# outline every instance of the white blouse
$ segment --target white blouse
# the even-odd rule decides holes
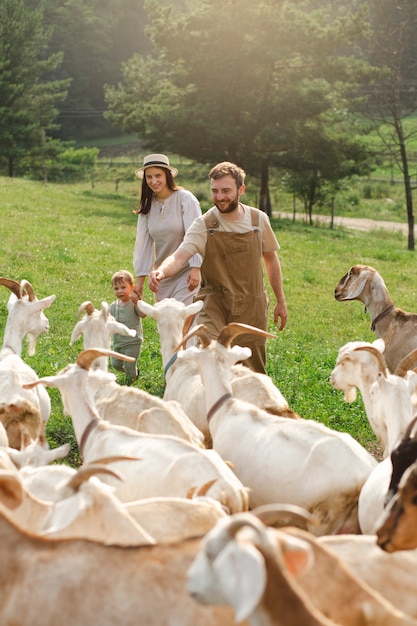
[[[174,252],[183,240],[185,233],[196,218],[202,215],[201,209],[198,200],[189,190],[180,189],[173,192],[163,203],[154,198],[149,213],[145,215],[138,214],[137,230],[133,256],[133,265],[136,276],[146,276],[168,256]],[[201,256],[197,254],[188,261],[188,267],[200,267],[202,262]]]

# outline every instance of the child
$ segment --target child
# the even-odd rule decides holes
[[[128,384],[134,381],[138,378],[137,360],[139,356],[143,339],[143,334],[141,318],[145,316],[131,300],[130,295],[134,289],[134,280],[132,274],[125,270],[120,270],[113,275],[111,281],[117,300],[110,304],[110,312],[116,320],[135,330],[138,334],[134,337],[124,336],[115,333],[112,337],[112,349],[124,355],[135,357],[136,361],[132,362],[125,361],[112,357],[110,360],[111,366],[117,370],[125,372]]]

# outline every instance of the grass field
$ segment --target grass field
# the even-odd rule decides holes
[[[349,432],[371,450],[375,444],[375,438],[367,422],[361,398],[351,405],[345,404],[341,393],[331,389],[329,378],[339,348],[349,340],[373,340],[369,319],[359,302],[338,303],[333,298],[334,286],[351,265],[361,263],[372,265],[382,274],[396,305],[408,310],[417,310],[415,253],[407,251],[406,240],[402,235],[378,231],[368,233],[306,225],[283,220],[272,220],[281,248],[280,253],[289,312],[288,326],[276,339],[268,341],[268,371],[293,409],[305,418],[318,420],[336,429]],[[55,185],[16,179],[0,178],[0,207],[2,218],[0,258],[0,275],[19,280],[25,278],[31,282],[39,298],[56,293],[56,301],[46,312],[50,322],[50,333],[39,338],[36,356],[28,357],[25,349],[23,356],[40,376],[53,374],[75,359],[82,347],[81,338],[73,347],[69,345],[72,330],[77,321],[77,310],[82,302],[90,299],[98,309],[103,301],[113,301],[110,279],[116,269],[132,269],[132,254],[137,217],[131,211],[136,207],[139,184],[133,177],[116,190],[112,181],[91,184]],[[141,375],[137,385],[154,394],[163,395],[163,379],[158,336],[152,318],[143,321],[145,337],[140,362]],[[53,409],[47,428],[50,445],[55,446],[67,441],[71,442],[71,453],[67,461],[74,465],[80,462],[70,418],[64,415],[58,390],[50,389]],[[4,329],[9,291],[4,288],[0,293],[0,333]],[[201,184],[199,180],[194,188],[191,183],[185,185],[197,194]],[[152,294],[145,289],[145,299],[152,302]]]

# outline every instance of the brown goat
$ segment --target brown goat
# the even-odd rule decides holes
[[[358,300],[364,304],[365,310],[369,309],[371,321],[371,328],[377,336],[383,338],[385,343],[384,357],[388,368],[393,374],[402,360],[413,350],[417,348],[417,314],[407,312],[395,306],[382,277],[373,267],[365,265],[354,265],[349,270],[340,280],[335,289],[334,296],[337,301]]]

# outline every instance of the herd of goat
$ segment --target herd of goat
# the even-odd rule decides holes
[[[28,354],[35,352],[37,338],[50,328],[44,310],[53,304],[55,296],[38,299],[30,282],[0,278],[0,284],[11,291],[0,359],[0,535],[2,558],[0,581],[0,623],[5,626],[51,625],[161,626],[417,626],[417,315],[396,308],[380,274],[371,266],[355,265],[337,284],[334,295],[337,301],[360,300],[369,311],[375,342],[352,341],[340,348],[330,380],[334,389],[343,391],[346,402],[354,402],[359,389],[369,423],[383,451],[379,461],[351,436],[295,414],[269,376],[253,372],[240,363],[249,357],[248,349],[238,345],[239,334],[270,334],[243,324],[228,324],[214,341],[204,326],[192,324],[202,302],[186,305],[169,298],[152,305],[140,300],[141,311],[155,320],[160,339],[165,385],[163,399],[135,387],[120,386],[108,368],[111,334],[132,332],[113,318],[106,303],[98,311],[90,301],[81,304],[70,342],[83,336],[83,349],[75,361],[54,375],[40,377],[22,358],[23,341],[28,338]],[[55,461],[69,454],[68,444],[50,450],[44,432],[52,407],[46,387],[58,388],[65,412],[71,417],[82,463],[78,469]]]

